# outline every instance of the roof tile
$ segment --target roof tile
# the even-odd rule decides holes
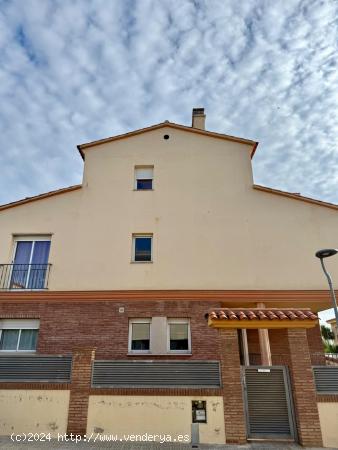
[[[317,320],[318,316],[309,309],[304,309],[300,310],[291,308],[286,309],[262,308],[240,309],[235,309],[222,308],[218,309],[214,309],[208,313],[208,318],[212,320],[285,320]]]

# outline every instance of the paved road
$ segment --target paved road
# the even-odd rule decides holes
[[[25,449],[30,450],[56,449],[63,450],[97,450],[102,449],[125,450],[193,450],[191,444],[172,444],[164,443],[162,444],[148,443],[112,442],[91,443],[83,442],[79,443],[71,442],[59,442],[55,440],[43,443],[16,443],[5,437],[0,437],[0,450],[12,450],[16,449],[21,450]],[[232,445],[200,445],[196,448],[199,450],[306,450],[306,448],[295,445],[285,444],[255,443],[253,444],[249,444],[236,446]],[[316,450],[314,447],[310,450]]]

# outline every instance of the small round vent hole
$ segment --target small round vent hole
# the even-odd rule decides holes
[[[166,140],[170,139],[169,138],[169,134],[168,136],[167,134],[162,137]]]

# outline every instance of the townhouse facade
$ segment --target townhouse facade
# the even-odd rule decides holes
[[[122,439],[129,435],[165,436],[174,442],[241,443],[257,439],[296,441],[303,445],[338,446],[338,368],[326,366],[317,313],[330,307],[330,299],[314,253],[320,248],[335,246],[338,223],[338,206],[254,184],[251,164],[258,142],[206,131],[204,109],[193,109],[191,127],[168,122],[78,146],[84,165],[83,182],[78,185],[0,206],[0,433],[4,435],[23,432],[68,433],[83,435],[115,435]],[[338,280],[338,269],[333,267],[332,273]]]

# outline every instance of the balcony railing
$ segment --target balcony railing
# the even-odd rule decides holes
[[[48,281],[51,264],[0,264],[0,290],[42,290],[48,288]]]

